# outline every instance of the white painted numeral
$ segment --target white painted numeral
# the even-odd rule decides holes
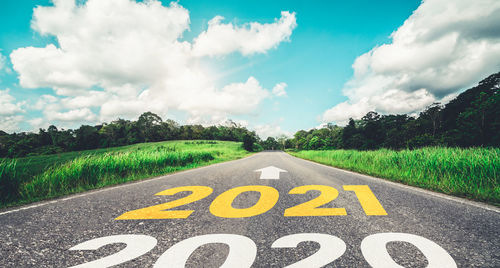
[[[136,258],[148,252],[156,246],[157,240],[153,237],[145,235],[140,235],[131,234],[127,235],[119,235],[109,236],[93,239],[79,244],[69,249],[70,250],[96,250],[106,245],[118,243],[123,243],[127,246],[122,250],[116,253],[97,260],[70,267],[71,268],[104,268],[123,263]]]
[[[222,243],[229,245],[229,253],[221,267],[225,268],[234,267],[251,267],[256,258],[257,248],[255,243],[249,238],[241,235],[231,234],[209,234],[189,238],[174,245],[161,255],[155,264],[155,268],[165,267],[178,268],[184,267],[191,254],[200,246],[213,243]],[[392,259],[386,248],[387,243],[399,241],[409,243],[418,248],[427,259],[429,268],[457,268],[455,261],[445,250],[433,241],[416,235],[403,233],[378,233],[366,237],[361,244],[361,252],[368,263],[375,268],[403,268]],[[94,239],[78,244],[68,250],[97,250],[103,246],[118,243],[127,244],[124,249],[116,253],[97,260],[70,267],[71,268],[88,268],[92,267],[103,268],[121,264],[145,254],[156,246],[157,240],[153,237],[145,235],[136,235],[131,234],[108,236]],[[285,267],[289,268],[306,267],[321,267],[334,261],[344,254],[346,250],[346,245],[344,241],[333,235],[314,233],[301,233],[284,236],[278,239],[270,247],[275,248],[295,248],[300,242],[309,241],[317,242],[320,246],[319,250],[311,256]]]
[[[453,259],[444,249],[434,242],[423,237],[411,234],[401,233],[379,233],[368,236],[361,242],[361,251],[367,262],[374,268],[404,268],[396,263],[391,257],[387,251],[386,244],[390,242],[397,241],[407,242],[417,247],[423,254],[427,258],[428,264],[427,268],[456,268],[457,266]]]
[[[301,233],[299,234],[294,234],[282,237],[275,241],[271,246],[273,248],[291,248],[296,247],[300,242],[309,241],[313,241],[319,243],[320,247],[316,253],[296,263],[286,266],[287,268],[310,267],[322,267],[332,262],[344,254],[346,250],[346,243],[338,237],[326,234],[312,233]]]
[[[243,268],[247,267],[251,267],[256,257],[257,249],[256,244],[249,238],[241,235],[229,234],[210,234],[208,235],[203,235],[190,238],[177,243],[170,248],[164,253],[160,257],[155,264],[154,268],[166,267],[173,268],[184,268],[189,256],[199,247],[206,244],[215,243],[223,243],[229,245],[229,252],[227,258],[220,268],[239,267]]]

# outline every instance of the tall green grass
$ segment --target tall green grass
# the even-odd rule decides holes
[[[115,184],[169,173],[181,170],[239,158],[246,156],[249,153],[242,149],[241,143],[217,141],[219,142],[199,141],[195,142],[173,141],[169,142],[150,143],[121,147],[105,151],[101,150],[89,151],[79,156],[73,153],[69,153],[57,159],[49,155],[45,164],[46,168],[42,170],[37,166],[30,169],[29,164],[33,159],[4,159],[0,161],[0,207],[31,202]],[[36,156],[37,162],[44,161]],[[60,162],[61,158],[67,160]]]
[[[324,164],[392,180],[419,187],[489,203],[500,205],[500,148],[472,148],[468,149],[452,148],[428,147],[423,149],[395,151],[384,149],[373,151],[339,150],[290,152],[292,155]]]
[[[17,169],[16,171],[17,162],[16,160],[12,160],[6,159],[8,160],[1,160],[0,163],[0,203],[4,203],[13,200],[17,199],[19,196],[19,190],[20,182],[17,176]]]

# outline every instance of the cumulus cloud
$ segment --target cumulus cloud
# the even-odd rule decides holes
[[[24,120],[24,116],[20,115],[15,115],[11,116],[0,116],[0,130],[7,132],[14,132],[19,130],[19,124]]]
[[[294,13],[282,12],[281,18],[267,24],[252,23],[240,27],[231,23],[225,24],[217,17],[210,21],[207,31],[201,33],[193,42],[181,41],[182,34],[189,29],[190,21],[188,10],[174,2],[167,6],[156,0],[140,2],[128,0],[89,0],[80,5],[71,0],[54,0],[54,6],[38,6],[33,11],[32,28],[39,33],[56,37],[58,42],[44,47],[22,47],[15,50],[9,55],[14,69],[18,74],[20,85],[26,88],[50,87],[54,89],[56,99],[46,107],[44,113],[47,119],[66,121],[77,120],[101,121],[112,120],[118,117],[135,117],[148,110],[164,116],[170,109],[185,111],[192,118],[222,117],[253,112],[263,99],[271,95],[269,91],[261,86],[256,78],[250,76],[246,82],[234,83],[218,88],[214,76],[200,63],[203,55],[224,55],[237,51],[245,55],[264,52],[277,46],[280,42],[287,41],[296,25]],[[229,43],[227,47],[213,47],[213,38],[221,38]],[[247,42],[250,38],[256,42]]]
[[[9,94],[9,89],[4,90],[0,90],[0,130],[8,132],[17,131],[18,129],[19,123],[23,121],[24,117],[23,115],[19,115],[19,113],[24,113],[23,107],[25,104],[25,102],[16,102],[15,98]]]
[[[280,126],[275,124],[265,124],[261,125],[257,125],[254,127],[255,131],[260,138],[265,140],[269,137],[277,137],[283,135],[288,136],[286,137],[290,137],[293,135],[289,132],[284,130],[282,130]]]
[[[0,90],[0,116],[9,116],[24,112],[22,108],[22,106],[26,103],[24,102],[15,102],[15,98],[9,94],[9,89],[5,89],[7,90]]]
[[[83,108],[81,109],[74,109],[64,112],[52,112],[47,114],[47,119],[53,121],[72,122],[77,121],[94,122],[96,119],[96,115],[88,108]]]
[[[359,118],[369,111],[374,110],[384,113],[409,113],[421,110],[431,103],[438,101],[445,101],[461,90],[471,86],[488,75],[500,69],[500,2],[495,0],[477,0],[472,6],[469,0],[448,1],[444,0],[425,0],[414,12],[391,36],[392,42],[374,48],[370,51],[358,57],[353,64],[354,76],[344,87],[343,91],[349,100],[328,109],[323,115],[323,121],[345,122],[350,117]]]
[[[277,84],[273,87],[272,92],[275,96],[281,97],[283,96],[287,96],[285,89],[287,86],[287,84],[283,82]]]
[[[38,117],[39,118],[34,118],[26,121],[33,127],[31,128],[35,131],[36,131],[41,128],[45,128],[44,129],[48,128],[49,125],[47,123],[44,118]]]
[[[180,106],[183,110],[195,111],[197,113],[204,113],[208,112],[221,113],[225,114],[230,112],[233,114],[245,114],[252,113],[254,109],[261,101],[263,99],[269,96],[269,92],[263,88],[254,77],[250,77],[245,83],[234,83],[227,85],[220,90],[216,90],[215,88],[209,88],[202,92],[198,95],[184,101]],[[209,102],[202,100],[212,100]],[[237,103],[237,108],[233,105]]]
[[[276,48],[278,44],[284,41],[288,41],[292,33],[293,29],[297,26],[296,21],[295,12],[291,13],[287,11],[282,11],[280,20],[276,19],[274,23],[264,24],[253,22],[241,27],[231,24],[233,23],[223,24],[222,22],[224,18],[221,16],[217,16],[208,22],[208,29],[200,34],[194,41],[193,50],[195,55],[202,56],[218,56],[227,54],[235,51],[239,51],[244,55],[250,55],[256,53],[263,53],[272,48]]]

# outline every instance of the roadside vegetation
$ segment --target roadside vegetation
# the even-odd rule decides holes
[[[264,149],[274,148],[285,149],[295,156],[329,165],[408,184],[449,194],[500,205],[500,72],[483,79],[477,86],[466,90],[445,105],[434,103],[416,116],[404,114],[379,114],[375,112],[369,112],[359,120],[350,119],[347,125],[343,127],[331,124],[315,129],[297,131],[292,138],[280,137],[276,139],[271,137],[260,143]]]
[[[319,128],[297,131],[292,138],[282,137],[275,138],[271,137],[260,143],[266,149],[277,148],[281,149],[312,150],[350,149],[363,150],[375,150],[383,148],[397,150],[439,146],[440,147],[458,147],[462,148],[477,147],[500,147],[500,72],[490,76],[483,80],[476,86],[466,90],[445,105],[438,103],[431,104],[416,116],[405,114],[379,114],[373,111],[369,112],[359,120],[350,119],[345,127],[329,124]]]
[[[336,167],[387,179],[402,183],[448,194],[486,202],[499,206],[500,202],[500,148],[470,148],[466,149],[454,148],[427,147],[419,149],[398,151],[384,149],[369,151],[345,150],[331,150],[317,151],[312,150],[289,152],[293,155],[301,158]]]
[[[0,159],[0,207],[27,203],[121,183],[170,173],[182,170],[240,158],[249,155],[248,151],[244,150],[240,142],[197,140],[199,141],[174,141],[151,143],[145,143],[113,148],[64,153],[54,155],[29,157],[14,159]]]
[[[141,178],[163,174],[174,171],[241,157],[252,151],[269,150],[293,150],[296,156],[401,182],[442,192],[498,204],[500,129],[500,71],[484,79],[476,86],[466,90],[445,105],[433,103],[417,115],[399,114],[381,114],[371,111],[359,120],[350,119],[345,127],[330,123],[320,128],[297,131],[293,137],[281,136],[261,140],[256,133],[230,120],[219,126],[181,125],[170,119],[164,120],[154,113],[145,112],[135,121],[121,119],[93,126],[83,125],[76,129],[59,129],[53,125],[35,132],[7,133],[0,130],[0,206],[29,202]],[[179,142],[163,142],[173,140],[192,140]]]
[[[93,126],[83,125],[76,129],[63,129],[52,125],[45,129],[40,128],[38,132],[23,132],[10,134],[0,130],[0,157],[7,158],[16,158],[29,156],[59,154],[65,152],[73,152],[78,151],[110,148],[147,142],[155,142],[175,140],[213,140],[242,142],[248,150],[259,149],[254,147],[258,137],[256,133],[230,120],[221,125],[205,127],[201,125],[181,125],[170,119],[164,120],[159,116],[151,112],[145,112],[135,121],[120,119],[114,121]]]

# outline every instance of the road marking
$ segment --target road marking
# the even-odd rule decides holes
[[[273,208],[279,200],[279,194],[278,190],[270,186],[260,185],[248,185],[246,186],[241,186],[230,189],[218,195],[211,203],[208,210],[215,216],[225,218],[241,218],[257,216],[266,212]],[[135,220],[158,219],[187,219],[195,210],[171,210],[171,209],[198,201],[207,197],[213,192],[213,188],[206,186],[181,186],[165,190],[154,195],[164,195],[171,196],[181,192],[191,192],[190,194],[181,198],[169,202],[125,212],[114,220]],[[330,186],[324,185],[306,185],[296,187],[290,190],[287,194],[305,194],[310,191],[319,191],[320,195],[315,198],[284,210],[284,217],[300,216],[345,216],[347,213],[345,208],[322,208],[320,207],[336,199],[339,195],[338,190]],[[343,190],[350,191],[354,191],[367,216],[377,216],[387,215],[385,210],[367,185],[346,185]],[[232,206],[233,202],[240,195],[247,192],[255,192],[259,193],[259,199],[247,207],[243,208],[236,208]]]
[[[431,191],[413,186],[406,185],[399,183],[376,177],[339,168],[319,163],[309,160],[300,158],[287,154],[289,156],[296,159],[305,161],[309,163],[347,173],[353,174],[364,178],[373,181],[375,181],[410,190],[435,197],[442,198],[448,200],[457,202],[462,204],[471,206],[479,208],[498,213],[500,213],[500,208],[497,208],[491,205],[453,196],[448,195]]]
[[[284,212],[284,217],[299,216],[343,216],[347,215],[346,208],[319,208],[322,206],[336,199],[339,195],[338,190],[330,186],[322,185],[305,185],[303,186],[295,187],[289,191],[289,194],[305,194],[310,191],[319,191],[320,195],[313,199],[290,208],[286,209]]]
[[[204,186],[185,186],[181,187],[177,187],[165,190],[154,195],[165,195],[170,196],[182,192],[191,192],[191,194],[176,200],[161,204],[139,209],[133,210],[125,213],[115,219],[116,220],[152,219],[185,219],[195,211],[193,210],[169,210],[169,209],[184,205],[203,199],[211,194],[214,190],[210,187]]]
[[[344,185],[343,188],[346,191],[354,191],[361,205],[364,210],[366,215],[387,215],[387,213],[376,197],[371,190],[368,185]]]
[[[118,243],[123,243],[127,245],[124,249],[114,254],[86,263],[70,267],[71,268],[81,268],[104,267],[109,267],[123,263],[136,258],[145,254],[154,248],[157,244],[157,239],[147,235],[127,234],[125,235],[119,235],[109,236],[93,239],[79,244],[69,249],[71,251],[84,250],[86,251],[97,250],[103,246]]]
[[[260,179],[279,179],[280,177],[280,172],[287,172],[287,171],[273,166],[269,166],[261,169],[255,170],[255,172],[261,172]]]
[[[251,267],[257,259],[257,253],[267,249],[263,247],[259,252],[255,241],[245,236],[237,234],[206,234],[188,238],[176,243],[165,251],[156,261],[153,267],[167,267],[178,268],[185,267],[190,255],[200,247],[207,244],[219,243],[229,245],[229,252],[221,268],[236,267]],[[365,237],[361,243],[361,251],[366,261],[374,268],[401,268],[387,251],[386,243],[397,241],[406,242],[413,245],[421,251],[429,263],[428,267],[438,268],[456,268],[457,266],[454,260],[446,250],[431,240],[417,235],[405,233],[377,233]],[[115,235],[97,238],[83,242],[69,249],[71,251],[81,250],[92,251],[97,250],[106,245],[122,243],[128,245],[117,253],[86,263],[80,264],[71,268],[103,267],[103,268],[125,263],[141,256],[151,251],[157,244],[156,238],[146,235],[127,234],[123,235]],[[284,268],[310,267],[320,267],[332,263],[346,253],[347,246],[341,238],[330,234],[314,233],[296,233],[283,236],[273,242],[270,248],[296,248],[301,242],[313,241],[319,244],[319,249],[313,254]]]
[[[248,186],[241,186],[228,190],[216,197],[210,206],[209,209],[212,214],[218,217],[229,218],[238,218],[251,217],[265,213],[274,207],[279,198],[279,192],[273,187],[261,185],[250,185]],[[246,208],[234,208],[232,204],[236,197],[245,192],[259,192],[260,194],[259,200],[253,206]]]
[[[111,186],[107,187],[103,189],[96,189],[92,190],[82,193],[68,196],[68,197],[58,199],[50,201],[43,201],[40,203],[26,206],[6,211],[0,212],[0,216],[20,211],[39,207],[50,204],[56,203],[60,201],[65,201],[94,194],[131,186],[134,186],[139,184],[153,182],[157,180],[168,178],[168,177],[197,171],[202,169],[211,168],[248,159],[255,157],[258,154],[255,154],[239,159],[226,162],[216,163],[211,165],[190,169],[159,176],[133,182]]]
[[[395,262],[387,250],[387,243],[398,241],[409,243],[418,248],[427,260],[429,268],[458,268],[454,260],[445,249],[434,242],[426,238],[417,235],[404,233],[378,233],[370,235],[363,239],[361,246],[361,251],[366,260],[372,267],[397,268],[403,268]]]
[[[242,267],[242,268],[251,267],[256,258],[257,252],[257,246],[255,242],[246,236],[234,234],[207,234],[189,238],[177,243],[164,252],[156,262],[153,267],[156,268],[164,267],[177,268],[184,268],[189,258],[196,249],[205,244],[222,243],[229,246],[229,252],[224,263],[220,266],[221,268]]]
[[[319,249],[314,254],[309,256],[306,258],[285,267],[286,268],[315,267],[322,267],[334,261],[339,258],[345,253],[347,246],[343,240],[333,235],[316,233],[296,233],[298,234],[293,234],[282,237],[272,243],[271,248],[295,248],[302,242],[309,241],[313,241],[319,244]]]

